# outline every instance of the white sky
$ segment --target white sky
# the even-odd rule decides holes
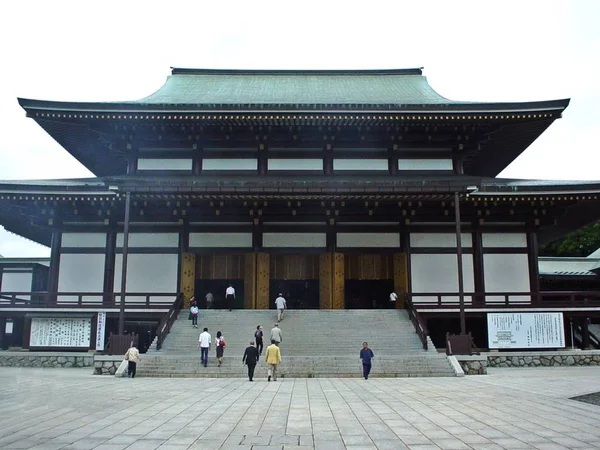
[[[500,175],[509,178],[571,179],[600,179],[597,130],[600,118],[600,1],[507,0],[469,1],[350,1],[168,1],[50,1],[14,0],[0,2],[0,179],[86,178],[92,175],[25,114],[16,101],[17,97],[66,101],[100,101],[131,100],[145,97],[161,86],[172,67],[283,69],[364,69],[423,67],[430,83],[443,97],[468,101],[527,101],[572,98],[563,118],[554,123],[530,148]],[[48,256],[49,250],[0,229],[0,254],[7,256]]]

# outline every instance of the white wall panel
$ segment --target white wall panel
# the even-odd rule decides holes
[[[503,247],[520,248],[527,247],[527,239],[525,233],[483,233],[482,236],[483,247]]]
[[[61,247],[93,248],[102,248],[106,247],[106,233],[63,233],[61,243]]]
[[[396,248],[400,247],[400,238],[399,233],[337,233],[337,247],[342,248],[358,248],[362,247],[365,248],[370,247],[385,248]]]
[[[528,255],[524,254],[483,254],[484,266],[484,284],[486,292],[530,292],[529,268]],[[510,302],[530,302],[530,296],[510,296]],[[486,302],[504,302],[504,297],[500,296],[486,296]]]
[[[263,247],[267,248],[286,247],[291,247],[322,248],[326,247],[326,233],[263,233]]]
[[[0,291],[5,292],[31,292],[32,288],[32,272],[12,272],[6,269],[0,274],[1,278]],[[30,300],[30,296],[26,296],[18,296],[19,299]]]
[[[436,171],[453,171],[453,163],[452,159],[448,158],[449,159],[398,159],[398,170],[407,170],[423,171],[427,170]]]
[[[458,263],[456,255],[452,254],[411,254],[411,287],[413,293],[458,293]],[[463,270],[464,292],[474,292],[474,281],[473,256],[464,254],[462,259],[463,263]],[[437,297],[419,296],[413,298],[414,302],[437,302]],[[454,302],[458,301],[458,296],[444,296],[441,301]],[[472,300],[470,296],[465,296],[465,302],[469,304]]]
[[[388,171],[388,159],[334,159],[333,163],[333,167],[334,171]]]
[[[457,246],[455,233],[410,233],[410,243],[411,247],[432,247],[455,248]],[[472,247],[472,235],[469,233],[461,233],[461,242],[462,246],[467,248]]]
[[[58,292],[88,292],[101,293],[103,290],[105,254],[61,254],[60,259],[58,283]],[[97,296],[88,296],[83,298],[83,301],[92,301],[97,302],[103,299]],[[77,301],[77,297],[59,296],[59,301]]]
[[[128,247],[143,247],[179,248],[179,233],[129,233],[129,238]],[[123,247],[124,237],[124,233],[117,233],[116,247]]]
[[[128,254],[126,292],[140,292],[175,293],[177,290],[178,254]],[[114,292],[120,292],[121,286],[122,262],[122,255],[117,253],[115,263]],[[175,300],[165,297],[153,297],[150,301],[162,302]],[[138,301],[145,301],[145,298],[132,296],[127,298],[127,302]]]
[[[210,171],[212,170],[221,171],[254,170],[257,170],[257,159],[211,159],[205,158],[202,162],[202,171]]]
[[[139,158],[138,161],[137,168],[139,171],[150,170],[164,170],[187,171],[191,171],[193,167],[193,159],[180,159],[158,158]]]
[[[323,171],[323,159],[268,159],[268,170],[296,170],[301,171],[305,170],[314,171]]]
[[[190,233],[189,238],[189,247],[195,247],[202,248],[206,247],[231,248],[237,247],[250,248],[252,247],[252,232],[246,233]]]

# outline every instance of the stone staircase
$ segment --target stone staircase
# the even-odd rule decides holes
[[[406,312],[402,310],[287,310],[280,326],[283,333],[283,340],[280,346],[282,354],[282,363],[279,367],[280,377],[361,377],[361,365],[358,357],[363,341],[367,341],[375,354],[372,376],[379,377],[456,376],[445,354],[438,354],[434,349],[424,351]],[[265,336],[265,349],[269,342],[269,333],[276,320],[276,312],[272,310],[204,310],[199,314],[198,329],[192,327],[186,310],[181,312],[161,350],[144,355],[138,371],[139,376],[168,377],[245,377],[247,372],[241,361],[244,350],[252,339],[257,325],[262,325]],[[200,365],[198,345],[198,337],[203,327],[208,327],[214,341],[217,330],[222,331],[227,343],[223,365],[217,368],[214,345],[210,348],[208,368]],[[266,366],[262,358],[256,369],[256,379],[266,376]]]

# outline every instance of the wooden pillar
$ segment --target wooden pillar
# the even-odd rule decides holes
[[[187,252],[182,252],[180,259],[180,277],[179,292],[184,294],[184,308],[189,308],[189,299],[194,295],[195,287],[195,278],[196,256],[195,254]]]
[[[26,316],[24,319],[23,331],[22,340],[23,341],[22,348],[25,349],[29,349],[30,345],[30,341],[31,327],[32,318]]]
[[[345,309],[345,278],[344,273],[345,269],[344,264],[344,254],[338,253],[333,253],[332,256],[332,309]]]
[[[257,254],[253,252],[244,255],[244,309],[256,309],[257,266]]]
[[[256,309],[269,309],[269,293],[270,271],[270,255],[266,253],[256,253]]]
[[[320,255],[319,260],[319,288],[320,292],[319,299],[319,309],[332,309],[332,253],[328,252]]]
[[[587,316],[582,319],[581,325],[582,325],[581,331],[582,339],[582,350],[586,350],[590,349],[590,339],[589,326],[590,320]]]
[[[107,233],[106,240],[104,272],[103,291],[103,304],[108,305],[114,305],[114,280],[115,270],[116,248],[116,240],[117,234],[114,230]]]
[[[484,265],[482,237],[482,233],[480,229],[476,229],[472,234],[474,258],[474,289],[476,293],[485,293]],[[485,305],[485,296],[481,297],[477,297],[473,298],[473,305]]]
[[[408,277],[407,256],[407,252],[397,253],[393,255],[393,271],[394,287],[395,291],[398,296],[398,300],[396,302],[396,308],[403,308],[405,295],[408,291]]]
[[[60,231],[54,231],[52,235],[51,246],[51,251],[49,272],[48,281],[48,297],[47,299],[48,303],[56,303],[57,299],[58,281],[59,276],[60,258],[61,254],[62,232]]]
[[[539,304],[541,300],[539,295],[540,291],[538,258],[538,250],[537,233],[534,231],[528,231],[527,234],[528,258],[529,271],[530,291],[534,294],[534,298],[531,299],[534,304]]]
[[[0,317],[0,350],[4,349],[4,344],[6,325],[6,318],[2,317]]]

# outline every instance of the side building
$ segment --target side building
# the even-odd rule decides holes
[[[567,108],[568,100],[516,103],[459,102],[445,99],[432,89],[420,69],[359,71],[251,71],[175,69],[160,90],[138,102],[76,103],[19,99],[27,114],[95,175],[94,179],[0,183],[0,224],[10,231],[51,247],[47,292],[29,299],[31,292],[1,290],[0,316],[22,324],[23,347],[39,348],[30,341],[45,320],[83,318],[90,323],[89,349],[100,332],[116,331],[122,296],[127,329],[152,336],[161,333],[159,323],[171,309],[179,291],[187,301],[194,293],[201,301],[211,291],[218,307],[223,307],[226,287],[236,289],[236,308],[269,309],[278,293],[284,293],[293,309],[410,308],[440,346],[446,333],[459,331],[457,311],[463,308],[478,345],[488,347],[486,315],[501,311],[553,311],[580,318],[594,317],[600,304],[587,290],[566,297],[541,290],[537,254],[538,245],[598,219],[600,182],[527,181],[494,178],[539,136]],[[392,306],[388,295],[395,290],[401,299]],[[97,328],[98,317],[105,318],[106,328]]]

